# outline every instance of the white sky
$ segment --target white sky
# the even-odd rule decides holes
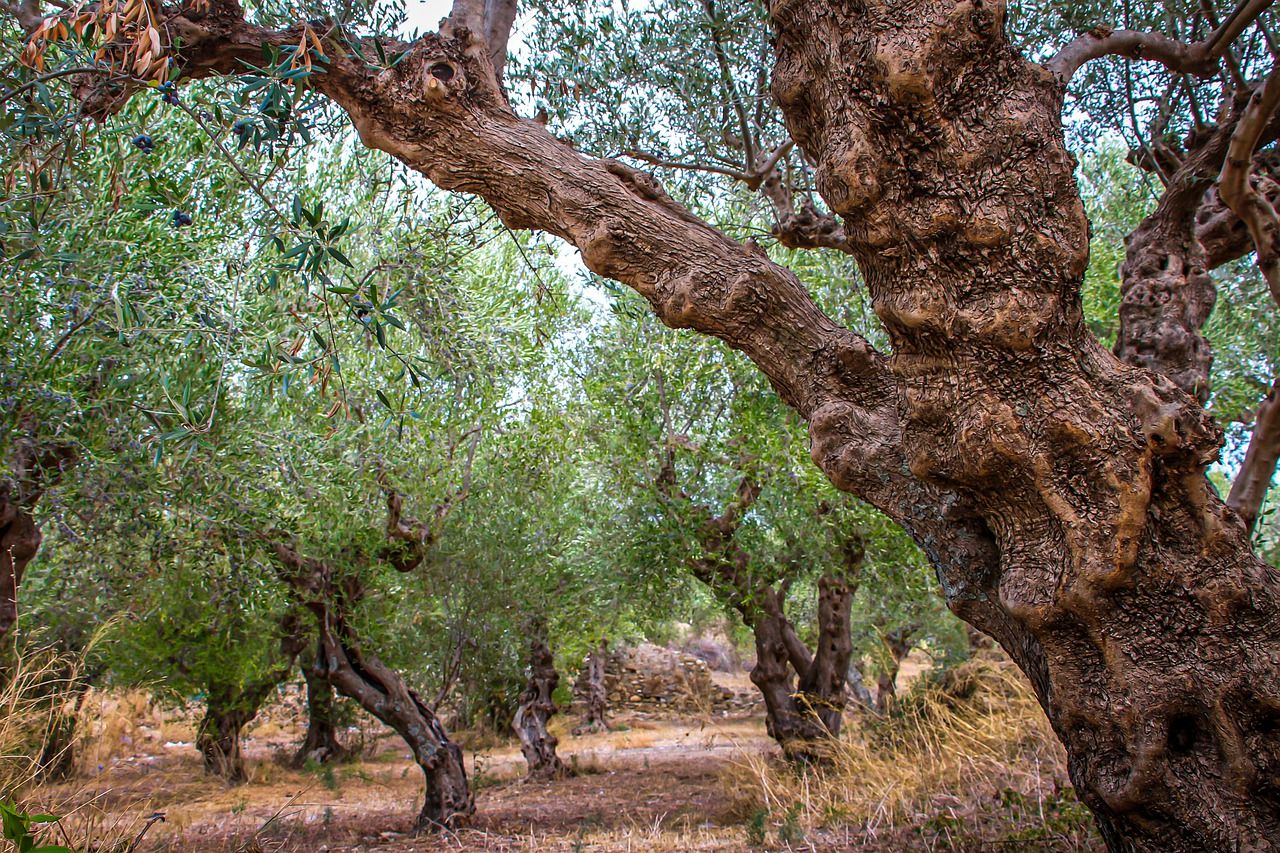
[[[451,0],[406,0],[404,7],[407,15],[406,30],[411,32],[416,29],[421,32],[434,31],[438,28],[439,21],[448,15],[452,5]]]

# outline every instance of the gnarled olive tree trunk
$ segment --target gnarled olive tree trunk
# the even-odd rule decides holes
[[[311,655],[303,660],[301,667],[305,682],[307,702],[307,730],[303,742],[291,760],[292,767],[301,768],[309,763],[318,765],[341,760],[347,752],[337,737],[336,698],[333,686],[322,674],[318,655]]]
[[[608,730],[608,723],[606,718],[608,697],[605,679],[608,654],[608,639],[602,637],[597,645],[586,656],[579,683],[584,697],[585,713],[581,724],[573,730],[575,735],[587,732],[603,732]]]
[[[545,624],[534,629],[530,645],[529,675],[526,685],[519,698],[519,705],[513,718],[512,727],[518,738],[528,766],[528,780],[560,779],[572,774],[570,770],[555,753],[558,741],[547,729],[548,721],[558,710],[552,696],[559,682],[559,675],[554,666],[554,659],[545,637]]]
[[[206,685],[205,712],[197,728],[196,743],[206,772],[223,778],[228,784],[238,785],[247,781],[241,738],[244,727],[254,720],[267,699],[287,678],[303,645],[297,613],[290,613],[282,619],[281,651],[283,660],[279,667],[246,684],[214,683]]]
[[[272,547],[279,566],[279,573],[298,601],[312,612],[318,625],[319,645],[315,673],[397,733],[406,742],[425,779],[424,803],[415,824],[418,831],[431,831],[460,824],[474,812],[474,799],[469,787],[461,748],[451,741],[433,710],[410,688],[401,675],[383,664],[377,657],[362,651],[347,615],[364,593],[354,575],[338,577],[333,568],[323,561],[303,557],[291,546],[276,541]]]
[[[1083,323],[1080,292],[1088,257],[1088,225],[1062,132],[1063,77],[1018,55],[1005,36],[1004,4],[982,0],[774,0],[768,7],[775,31],[773,91],[795,142],[815,168],[817,190],[843,222],[843,245],[854,255],[893,349],[887,356],[822,313],[796,277],[755,247],[734,241],[677,205],[652,178],[616,161],[588,158],[510,110],[495,62],[505,47],[510,4],[459,0],[439,33],[421,37],[392,68],[371,67],[333,39],[325,71],[308,81],[348,112],[366,145],[388,151],[441,187],[481,195],[509,227],[545,230],[576,245],[590,270],[636,289],[665,323],[717,336],[750,357],[810,425],[813,458],[836,486],[859,495],[902,524],[931,556],[953,611],[1000,642],[1027,675],[1068,753],[1073,782],[1114,850],[1275,849],[1280,826],[1280,576],[1251,551],[1240,518],[1217,497],[1204,472],[1218,454],[1221,434],[1194,397],[1158,373],[1124,363],[1102,347]],[[302,25],[276,32],[247,22],[235,0],[213,0],[210,11],[166,10],[165,41],[186,77],[239,73],[267,47],[298,44]],[[115,94],[87,101],[98,111],[119,101]]]
[[[676,483],[674,462],[669,450],[657,481],[661,494],[679,503],[695,517],[702,554],[688,561],[693,574],[727,604],[735,608],[752,632],[757,658],[749,676],[765,700],[767,730],[790,760],[806,762],[823,760],[830,751],[829,741],[840,733],[852,654],[850,611],[864,556],[861,537],[852,534],[844,544],[842,566],[829,568],[818,581],[817,638],[814,651],[810,651],[785,613],[785,602],[800,558],[792,556],[780,574],[784,579],[775,587],[771,581],[752,574],[750,557],[735,538],[743,517],[758,498],[761,488],[750,476],[742,478],[735,496],[718,516],[692,500]]]

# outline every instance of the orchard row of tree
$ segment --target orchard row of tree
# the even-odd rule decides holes
[[[203,702],[197,742],[209,772],[243,782],[242,732],[283,683],[305,676],[310,726],[295,763],[340,758],[344,701],[376,717],[403,737],[428,778],[422,826],[453,822],[474,808],[451,727],[517,728],[529,748],[531,774],[563,773],[544,723],[555,708],[555,660],[576,668],[601,636],[622,641],[667,634],[677,618],[702,624],[727,616],[756,646],[755,678],[768,704],[771,733],[799,757],[838,732],[851,674],[891,689],[898,662],[912,644],[928,642],[940,659],[963,652],[966,638],[936,592],[926,561],[906,535],[872,509],[833,489],[809,463],[801,424],[742,360],[719,344],[664,330],[629,297],[566,278],[547,243],[514,237],[474,205],[451,202],[340,139],[305,171],[250,152],[235,160],[251,177],[225,172],[196,118],[155,98],[145,145],[101,132],[49,195],[7,207],[4,436],[9,505],[6,646],[49,644],[90,657],[76,688],[147,687],[168,703]],[[47,775],[73,768],[74,717],[46,748]],[[191,224],[176,226],[172,211],[190,211]]]
[[[923,551],[953,613],[997,640],[1026,674],[1068,753],[1075,785],[1114,850],[1269,849],[1279,837],[1280,579],[1270,564],[1266,498],[1280,451],[1275,389],[1280,78],[1269,0],[1238,3],[737,2],[515,4],[513,0],[458,0],[435,32],[408,34],[401,4],[240,4],[234,0],[113,0],[76,6],[13,0],[5,80],[3,447],[8,473],[0,509],[6,634],[39,624],[73,647],[91,626],[116,618],[122,638],[102,677],[127,681],[162,675],[176,695],[205,694],[209,754],[234,766],[235,730],[296,657],[318,685],[333,687],[407,737],[428,778],[424,824],[469,811],[472,798],[437,711],[451,701],[461,720],[517,714],[535,756],[549,701],[548,643],[573,662],[599,637],[641,633],[675,614],[717,607],[750,631],[773,735],[798,759],[837,728],[852,663],[948,630],[924,579]],[[561,242],[574,246],[591,276],[566,276]]]

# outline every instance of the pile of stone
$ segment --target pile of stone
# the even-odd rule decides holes
[[[611,652],[606,669],[605,681],[610,713],[625,711],[646,714],[714,714],[718,716],[733,712],[754,710],[760,701],[758,692],[722,686],[716,683],[706,662],[690,654],[646,643],[637,646],[620,648]],[[575,703],[580,703],[584,696],[582,685],[575,685]]]

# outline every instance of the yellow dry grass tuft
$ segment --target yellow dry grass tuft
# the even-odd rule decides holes
[[[797,769],[766,757],[747,755],[729,773],[726,782],[735,799],[734,810],[741,818],[756,825],[755,834],[762,839],[771,829],[782,839],[824,829],[857,827],[869,839],[907,833],[926,849],[968,849],[995,844],[1021,844],[1030,849],[1081,850],[1098,847],[1087,810],[1077,802],[1068,784],[1065,755],[1024,677],[1010,661],[993,657],[972,660],[940,675],[922,678],[884,718],[868,716],[851,724],[832,749],[829,767]]]

